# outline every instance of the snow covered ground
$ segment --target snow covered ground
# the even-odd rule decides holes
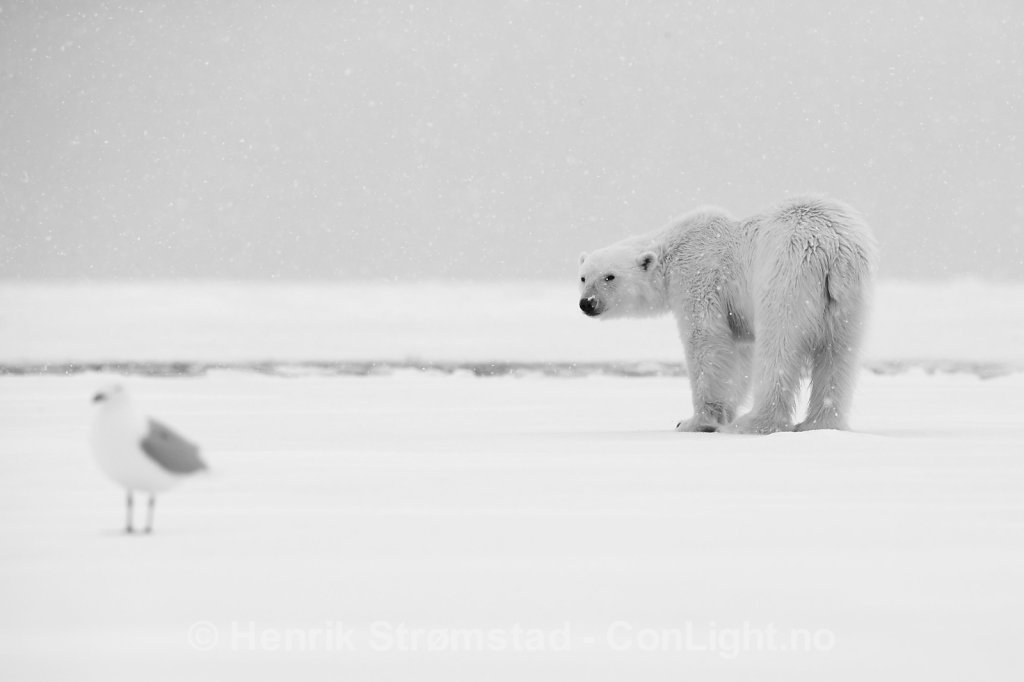
[[[122,496],[92,465],[86,446],[91,393],[112,374],[0,375],[0,674],[5,679],[153,680],[390,679],[712,680],[1017,679],[1024,668],[1020,646],[1024,633],[1024,374],[1012,370],[1021,363],[1024,304],[1020,286],[968,285],[894,285],[881,297],[869,362],[998,364],[1008,370],[995,378],[912,369],[892,374],[863,373],[851,433],[778,434],[762,438],[672,432],[689,407],[685,378],[509,376],[494,378],[403,371],[381,376],[275,376],[216,370],[191,378],[122,377],[144,406],[202,444],[214,471],[161,498],[153,537],[121,535]],[[262,288],[266,306],[246,287],[180,289],[35,287],[0,286],[0,364],[102,360],[432,359],[549,361],[674,360],[678,351],[670,322],[595,324],[545,287],[518,301],[511,287],[470,290],[378,288],[339,297],[344,288]]]

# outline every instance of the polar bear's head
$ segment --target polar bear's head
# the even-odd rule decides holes
[[[604,318],[645,316],[659,314],[668,310],[665,298],[665,281],[658,252],[649,243],[627,240],[589,253],[581,253],[579,269],[580,308],[587,316]]]

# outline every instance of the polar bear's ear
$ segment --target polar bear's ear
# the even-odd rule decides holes
[[[585,252],[581,252],[579,258],[579,263],[581,266],[586,259],[588,254]]]
[[[652,251],[647,251],[638,256],[637,263],[642,270],[647,271],[652,267],[657,264],[657,255]]]

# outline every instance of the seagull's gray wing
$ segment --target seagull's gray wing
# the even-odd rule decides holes
[[[159,466],[169,472],[177,474],[185,474],[208,468],[199,456],[199,448],[176,433],[164,424],[150,418],[148,431],[140,444],[143,451]]]

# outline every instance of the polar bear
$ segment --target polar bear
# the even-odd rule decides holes
[[[723,431],[764,434],[792,429],[800,383],[809,370],[811,387],[807,416],[795,430],[846,428],[876,258],[875,241],[869,228],[854,210],[840,202],[817,197],[789,199],[774,209],[740,221],[718,208],[701,208],[652,233],[636,236],[581,256],[579,270],[580,307],[584,314],[601,319],[674,313],[682,341],[692,390],[693,416],[676,425],[679,431]],[[749,412],[736,420],[737,413],[753,383],[753,405]]]

